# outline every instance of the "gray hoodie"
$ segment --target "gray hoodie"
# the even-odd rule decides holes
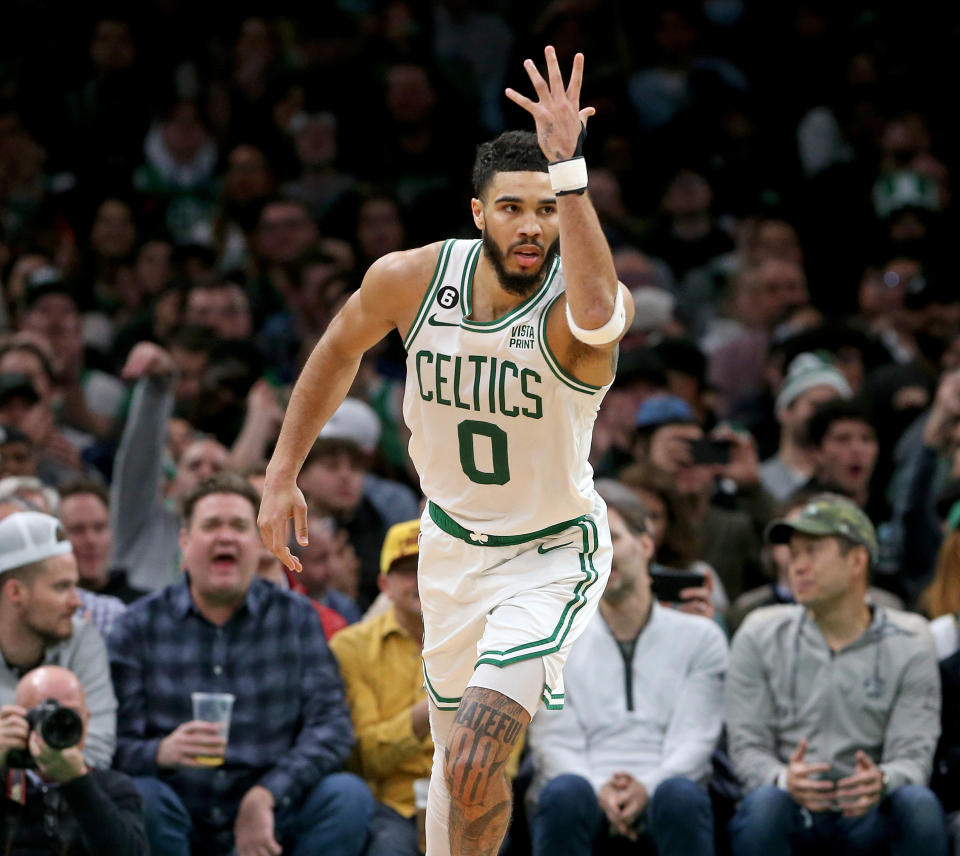
[[[751,612],[734,638],[726,683],[726,715],[730,756],[747,790],[775,782],[802,738],[808,739],[805,762],[830,762],[829,778],[835,780],[853,774],[858,748],[880,765],[886,774],[888,791],[907,784],[927,785],[940,729],[940,687],[938,667],[925,618],[880,606],[872,607],[873,619],[865,634],[838,652],[832,652],[816,622],[801,605],[776,605]]]

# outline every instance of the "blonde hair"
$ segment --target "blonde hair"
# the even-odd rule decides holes
[[[933,580],[920,597],[920,606],[924,607],[928,617],[932,619],[942,615],[960,612],[960,530],[955,529],[946,535],[941,545]]]

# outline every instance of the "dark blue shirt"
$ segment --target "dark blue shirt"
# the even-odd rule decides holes
[[[326,774],[340,769],[353,747],[353,731],[338,666],[327,645],[319,619],[309,599],[254,578],[241,607],[222,627],[203,618],[191,598],[186,574],[184,580],[132,604],[118,620],[108,640],[113,681],[119,704],[117,746],[113,766],[129,774],[161,777],[177,792],[198,825],[214,829],[231,827],[244,792],[258,783],[274,794],[277,812],[289,807]],[[220,767],[160,769],[155,762],[160,741],[192,717],[191,692],[231,692],[235,697],[224,764]]]

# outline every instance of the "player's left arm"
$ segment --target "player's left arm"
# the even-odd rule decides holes
[[[548,340],[564,368],[575,371],[575,376],[586,382],[604,384],[613,378],[613,363],[610,354],[628,329],[633,317],[633,302],[628,290],[618,282],[611,253],[595,210],[587,193],[586,165],[581,152],[587,119],[596,111],[591,107],[579,108],[584,59],[579,52],[575,57],[569,83],[565,88],[554,48],[548,45],[545,50],[547,77],[545,81],[531,59],[524,64],[539,99],[535,102],[512,89],[506,89],[507,97],[528,111],[534,118],[541,148],[550,164],[551,181],[557,197],[561,257],[566,285],[566,296],[555,304],[548,320]]]

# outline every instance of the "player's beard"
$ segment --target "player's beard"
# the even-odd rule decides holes
[[[526,297],[541,283],[559,250],[559,236],[555,239],[545,253],[542,244],[534,240],[515,241],[504,253],[484,229],[482,235],[484,254],[493,267],[501,287],[506,291],[517,296]],[[505,257],[515,248],[521,246],[535,246],[543,253],[541,266],[535,271],[528,273],[511,273],[506,270]]]

